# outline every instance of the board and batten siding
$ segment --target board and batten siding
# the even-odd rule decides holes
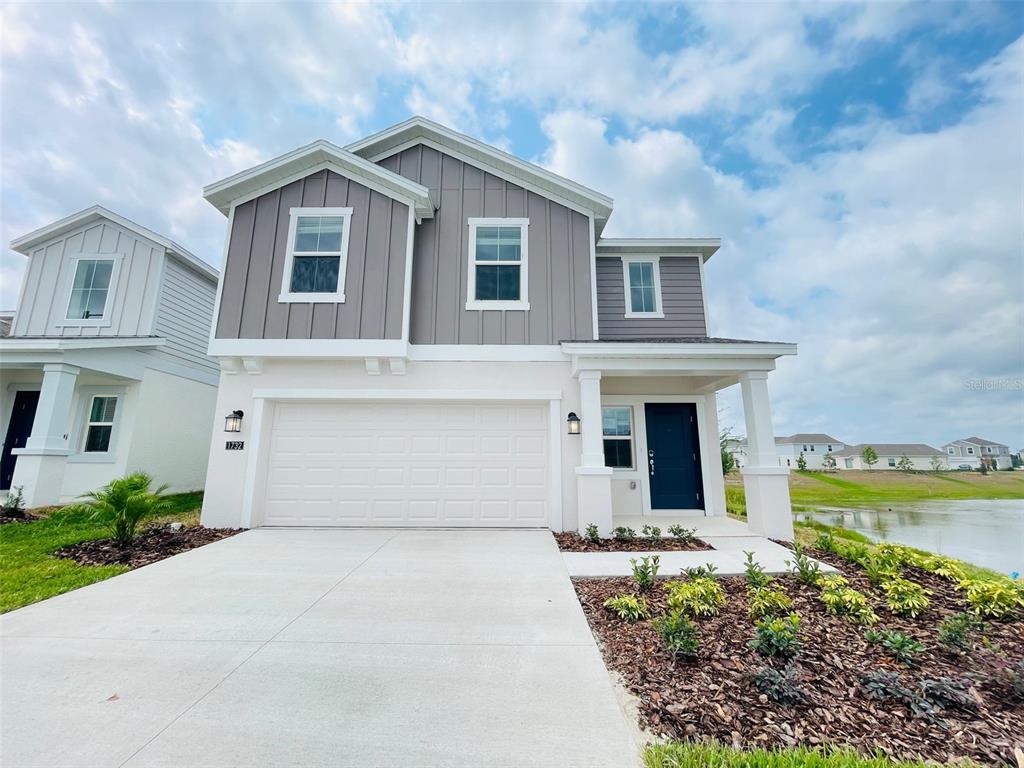
[[[165,266],[155,324],[155,334],[166,339],[165,345],[152,352],[157,355],[163,355],[175,362],[191,365],[214,371],[220,371],[217,362],[207,355],[210,325],[212,321],[216,289],[213,282],[173,258],[169,257]]]
[[[106,219],[81,226],[33,249],[30,256],[11,335],[20,336],[104,337],[113,336],[147,336],[152,334],[162,261],[165,257],[163,247]],[[110,325],[84,326],[64,325],[76,263],[72,258],[80,254],[117,255],[121,256],[113,298],[110,304]]]
[[[400,339],[402,334],[405,263],[407,255],[408,206],[332,171],[324,169],[236,206],[224,270],[216,337],[231,339]],[[353,209],[344,291],[345,303],[280,303],[291,207],[349,207]]]
[[[553,344],[570,340],[592,340],[593,334],[589,217],[421,143],[378,161],[379,165],[427,187],[437,209],[433,218],[424,220],[416,228],[413,265],[410,341],[414,344]],[[467,310],[468,220],[473,217],[528,218],[528,295],[529,311]]]
[[[699,256],[660,256],[659,264],[664,318],[625,318],[626,309],[622,259],[614,256],[599,256],[597,260],[597,286],[599,337],[603,340],[641,340],[648,338],[701,337],[707,336]]]

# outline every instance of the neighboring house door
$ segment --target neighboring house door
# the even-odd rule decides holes
[[[31,432],[40,394],[39,391],[16,391],[9,425],[3,446],[0,462],[0,490],[10,490],[15,467],[17,460],[17,456],[11,453],[11,449],[24,447]]]
[[[702,479],[695,404],[690,403],[646,403],[645,408],[647,447],[647,457],[652,510],[667,509],[705,509],[702,488]]]

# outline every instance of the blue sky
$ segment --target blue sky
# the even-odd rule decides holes
[[[1,117],[3,241],[97,201],[167,235],[218,266],[226,221],[201,198],[201,186],[322,136],[342,144],[414,114],[424,114],[609,194],[617,203],[606,234],[621,236],[722,236],[723,247],[707,266],[713,334],[799,342],[800,357],[782,362],[771,383],[778,432],[825,431],[849,442],[942,442],[972,433],[1024,448],[1024,5],[982,3],[546,5],[106,4],[3,6]],[[5,248],[0,265],[0,303],[13,307],[24,259]],[[725,393],[723,422],[742,431],[742,415],[734,392]]]

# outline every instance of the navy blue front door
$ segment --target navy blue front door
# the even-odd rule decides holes
[[[649,477],[652,509],[705,509],[700,462],[700,454],[695,405],[691,403],[646,403],[645,416],[647,439],[647,466]]]
[[[31,432],[40,394],[40,391],[16,391],[10,419],[0,458],[0,490],[10,490],[17,456],[11,453],[12,449],[24,447]]]

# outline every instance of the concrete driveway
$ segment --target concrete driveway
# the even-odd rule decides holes
[[[0,619],[0,763],[6,768],[76,766],[475,766],[626,766],[636,764],[636,747],[551,535],[542,531],[269,530],[261,528],[8,614]]]

